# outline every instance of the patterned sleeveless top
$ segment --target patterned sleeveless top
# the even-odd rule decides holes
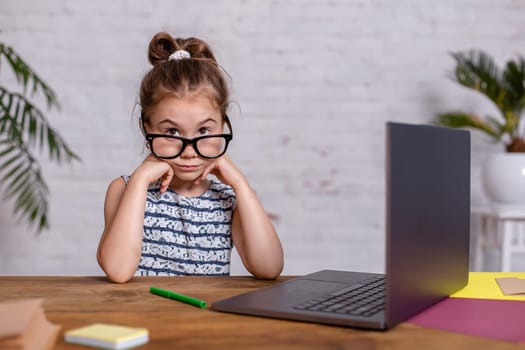
[[[230,259],[232,246],[231,233],[232,214],[236,203],[235,193],[231,187],[213,179],[208,189],[202,195],[195,197],[186,197],[178,194],[170,189],[161,195],[159,182],[151,184],[148,189],[144,217],[144,228],[141,258],[135,275],[142,276],[212,275],[230,275]],[[127,185],[130,176],[122,176]]]

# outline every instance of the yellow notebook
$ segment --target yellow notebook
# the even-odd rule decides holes
[[[147,343],[149,339],[149,333],[147,329],[143,328],[136,328],[109,324],[97,323],[84,327],[71,330],[64,333],[64,340],[67,342],[108,349],[125,349]]]
[[[503,294],[496,281],[496,278],[512,277],[525,279],[525,272],[469,272],[469,281],[467,286],[461,290],[451,295],[451,297],[464,298],[484,299],[507,300],[518,300],[525,301],[525,294],[509,295]]]

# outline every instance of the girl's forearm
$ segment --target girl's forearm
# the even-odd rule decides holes
[[[278,277],[282,270],[283,266],[283,250],[280,241],[271,221],[255,193],[246,181],[240,182],[234,188],[237,198],[237,202],[236,213],[239,217],[241,229],[243,236],[243,247],[246,267],[256,278],[272,279]]]
[[[99,247],[99,262],[102,268],[110,280],[121,283],[128,281],[134,274],[137,268],[140,259],[142,242],[143,228],[144,221],[143,221],[146,198],[147,183],[145,184],[138,180],[131,178],[126,187],[116,213],[104,238]]]

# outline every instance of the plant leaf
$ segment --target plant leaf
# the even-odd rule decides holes
[[[49,190],[43,178],[37,158],[33,155],[32,151],[41,152],[47,152],[50,159],[59,162],[63,160],[68,161],[79,160],[78,156],[74,153],[60,136],[50,125],[42,112],[28,98],[25,94],[30,93],[30,97],[40,92],[44,97],[48,108],[60,108],[55,93],[29,66],[12,48],[0,43],[0,60],[4,57],[19,83],[22,87],[24,94],[12,92],[0,85],[0,175],[2,184],[7,186],[3,189],[5,198],[14,198],[14,213],[26,219],[37,226],[38,233],[48,226],[47,213]]]
[[[0,57],[4,56],[11,67],[17,79],[21,84],[26,92],[29,82],[32,81],[33,85],[31,92],[32,95],[40,91],[45,97],[47,102],[48,108],[54,108],[61,109],[57,99],[56,94],[30,67],[14,50],[14,49],[1,43],[0,44]]]
[[[29,171],[31,167],[30,165],[23,168],[22,167],[18,173],[19,174],[13,174],[11,177],[13,178],[9,181],[6,180],[7,185],[9,189],[5,194],[6,198],[10,198],[14,196],[26,182],[31,181],[31,176]]]
[[[458,112],[456,113],[447,113],[439,114],[436,119],[436,123],[453,128],[473,128],[478,129],[486,133],[499,140],[502,135],[500,130],[504,126],[495,119],[488,123],[476,116],[466,113]]]
[[[9,186],[5,197],[9,198],[13,197],[15,201],[15,205],[14,210],[15,214],[29,218],[32,223],[36,224],[39,232],[47,227],[47,202],[48,188],[41,175],[41,171],[32,155],[26,150],[17,155],[20,162],[4,175]]]
[[[49,158],[59,162],[63,160],[67,162],[80,159],[70,148],[57,132],[52,128],[41,111],[22,95],[9,92],[0,86],[0,92],[6,91],[4,99],[9,99],[10,104],[0,103],[0,107],[11,121],[11,137],[19,139],[19,143],[27,144],[31,146],[39,147],[39,151],[47,148]],[[23,116],[19,115],[22,112]]]
[[[504,81],[507,86],[509,104],[511,109],[519,116],[525,106],[525,60],[520,57],[515,61],[511,60],[507,62],[503,75]]]
[[[458,52],[451,54],[456,61],[456,66],[454,72],[454,79],[460,84],[468,88],[473,89],[487,96],[497,107],[503,114],[508,108],[509,103],[508,98],[508,93],[505,86],[502,72],[491,57],[483,51],[479,50],[472,50],[465,52]]]

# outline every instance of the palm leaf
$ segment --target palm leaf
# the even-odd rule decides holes
[[[55,93],[29,66],[12,48],[0,43],[0,56],[4,56],[12,69],[18,82],[22,84],[25,93],[32,82],[31,95],[32,95],[40,91],[46,98],[48,108],[59,108],[58,100]]]
[[[490,118],[490,122],[487,122],[474,115],[460,112],[455,113],[447,113],[439,114],[436,118],[435,122],[439,124],[453,128],[472,128],[477,129],[486,133],[499,140],[502,135],[502,130],[504,129],[504,125],[499,122],[494,118]]]
[[[478,50],[469,50],[471,51],[453,53],[452,56],[456,61],[456,65],[453,78],[461,85],[479,92],[488,97],[497,107],[502,112],[502,116],[505,117],[504,112],[509,109],[510,102],[509,99],[510,97],[504,81],[503,74],[494,61],[489,55],[482,51]]]
[[[496,130],[497,131],[497,135],[501,135],[497,138],[499,139],[506,131],[505,126],[506,128],[506,124],[501,123],[499,118],[497,118],[490,116],[485,116],[486,123],[492,130]]]
[[[63,160],[68,161],[79,158],[67,145],[64,141],[49,124],[41,111],[23,96],[15,93],[10,93],[0,86],[0,128],[5,131],[1,134],[4,138],[0,144],[4,147],[0,151],[0,171],[3,175],[2,182],[5,186],[5,198],[14,198],[14,212],[20,216],[24,216],[32,223],[36,224],[38,232],[47,228],[48,188],[43,178],[37,161],[28,148],[45,145],[45,148],[39,147],[40,151],[47,148],[49,158],[58,162]]]
[[[504,81],[507,86],[508,95],[508,99],[515,114],[520,115],[522,111],[525,107],[525,60],[521,57],[516,61],[511,60],[507,62],[503,75]]]
[[[3,176],[1,180],[6,187],[4,195],[6,199],[14,198],[14,214],[20,218],[25,216],[31,222],[35,224],[38,231],[48,228],[47,212],[48,206],[47,202],[48,188],[42,177],[40,169],[36,160],[26,148],[14,147],[10,141],[4,139],[0,141],[0,159],[8,159],[1,164]]]
[[[517,139],[522,139],[523,124],[522,118],[525,107],[525,59],[509,60],[502,71],[491,57],[482,50],[471,50],[464,52],[451,53],[456,62],[452,77],[456,82],[463,86],[474,90],[484,95],[495,104],[500,113],[499,118],[487,116],[483,119],[467,113],[458,113],[452,112],[439,115],[435,118],[435,122],[444,126],[472,128],[480,130],[499,141],[507,145]]]
[[[24,96],[16,93],[9,92],[0,86],[0,119],[2,122],[0,129],[7,129],[8,140],[15,140],[18,145],[27,144],[32,147],[36,147],[40,149],[47,149],[49,158],[58,162],[60,162],[64,160],[68,162],[74,159],[79,161],[79,157],[75,154],[61,137],[51,126],[41,111],[36,107]]]
[[[40,92],[45,96],[48,108],[59,108],[55,93],[21,58],[15,51],[0,43],[0,57],[5,57],[17,79],[24,89],[24,94],[12,92],[0,85],[0,174],[5,198],[14,200],[14,215],[25,218],[31,223],[36,225],[38,232],[48,227],[48,197],[49,191],[41,171],[38,161],[33,152],[45,152],[51,160],[56,162],[78,160],[80,159],[69,147],[61,137],[51,126],[41,110],[34,105],[25,95],[30,87],[32,95]]]

